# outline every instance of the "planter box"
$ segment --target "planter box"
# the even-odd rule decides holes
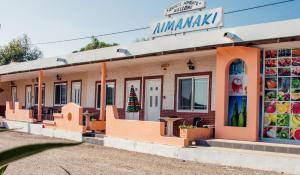
[[[190,141],[192,141],[204,139],[209,139],[213,137],[213,128],[193,128],[189,129],[180,129],[180,136],[181,138],[185,138],[189,140]]]
[[[89,125],[89,129],[93,131],[101,131],[105,130],[106,126],[106,122],[104,121],[90,121]]]

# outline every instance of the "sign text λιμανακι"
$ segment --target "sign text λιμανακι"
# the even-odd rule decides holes
[[[152,37],[162,36],[167,35],[176,34],[185,32],[202,30],[206,29],[215,28],[223,26],[223,8],[215,8],[217,9],[212,9],[189,14],[180,16],[178,16],[171,18],[167,18],[163,20],[156,22],[151,25]]]

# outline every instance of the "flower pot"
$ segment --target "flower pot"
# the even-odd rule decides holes
[[[90,121],[89,125],[89,129],[93,131],[101,131],[105,130],[105,121]]]
[[[192,128],[188,129],[180,129],[180,136],[181,138],[185,138],[189,140],[190,141],[201,140],[205,139],[209,139],[213,137],[213,128]]]

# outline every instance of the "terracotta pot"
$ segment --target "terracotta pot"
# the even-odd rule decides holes
[[[189,141],[201,140],[205,139],[209,139],[213,137],[213,128],[192,128],[190,129],[180,129],[180,137],[183,138],[189,139]]]
[[[103,121],[90,121],[89,125],[89,129],[93,131],[101,131],[105,130],[105,123],[107,122]]]

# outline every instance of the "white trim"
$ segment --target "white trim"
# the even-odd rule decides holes
[[[209,88],[210,80],[209,75],[200,75],[198,76],[186,76],[178,77],[177,80],[177,84],[176,101],[176,112],[196,113],[208,113],[209,109]],[[205,110],[197,110],[193,109],[194,107],[194,80],[196,79],[207,79],[207,92],[208,96],[207,101],[207,109]],[[183,110],[179,109],[179,80],[183,80],[181,79],[191,79],[193,80],[192,83],[192,99],[191,110]]]
[[[68,94],[67,96],[68,92],[68,87],[66,82],[61,82],[63,83],[55,83],[54,86],[54,96],[53,100],[54,106],[59,106],[57,107],[61,106],[66,105],[64,104],[61,103],[61,97],[60,100],[60,104],[56,104],[56,86],[61,85],[59,86],[64,85],[66,85],[67,89],[66,87],[66,104],[68,103]]]
[[[97,98],[99,98],[98,90],[98,86],[101,85],[101,82],[97,82],[96,85],[96,92],[95,96],[96,94],[95,103],[95,109],[99,110],[101,108],[99,107],[98,109],[98,105],[97,100],[98,102]],[[115,83],[113,82],[106,82],[106,86],[111,85],[113,85],[114,89],[114,92],[116,90]],[[113,97],[113,104],[115,104],[115,97]],[[115,92],[114,93],[115,95]],[[106,102],[106,99],[105,100]]]
[[[38,106],[38,103],[35,103],[35,99],[36,93],[35,92],[35,88],[39,86],[38,85],[34,85],[33,92],[34,90],[33,95],[34,93],[33,98],[33,104],[34,102],[33,106]],[[44,105],[46,98],[45,100],[46,96],[45,85],[44,83],[42,86],[43,89],[44,87],[44,103],[41,104]],[[43,102],[43,99],[42,100]]]

